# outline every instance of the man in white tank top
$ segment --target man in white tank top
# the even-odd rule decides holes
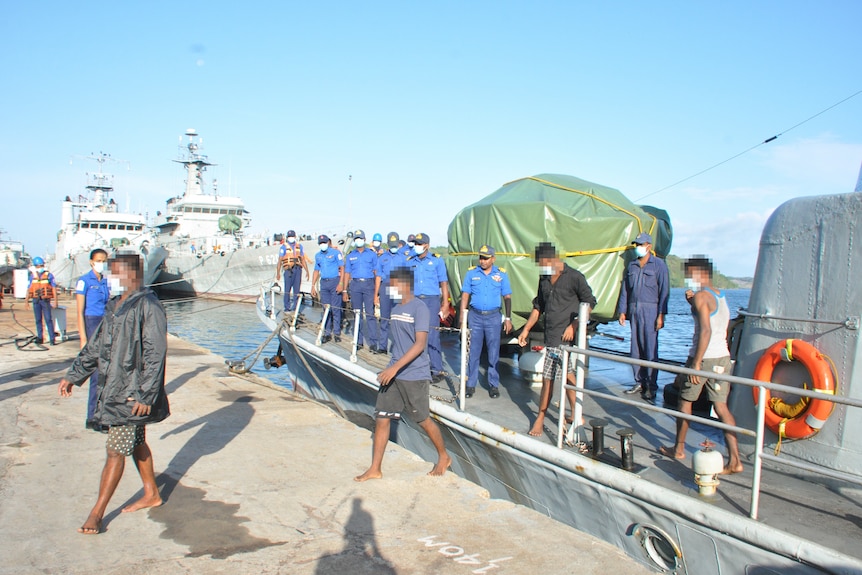
[[[693,340],[686,366],[692,369],[722,374],[729,373],[731,365],[726,339],[726,333],[730,314],[724,295],[712,285],[713,269],[711,261],[702,255],[687,259],[684,265],[686,284],[689,288],[685,295],[691,306],[695,326]],[[693,402],[698,399],[705,385],[710,400],[721,422],[735,426],[735,420],[727,405],[730,383],[716,379],[693,376],[678,375],[674,384],[680,389],[678,409],[683,413],[691,415]],[[677,418],[676,444],[671,447],[660,446],[659,453],[679,460],[685,458],[685,439],[689,426],[689,420]],[[737,437],[734,432],[724,431],[729,460],[722,473],[727,474],[742,472],[743,467],[739,457]]]

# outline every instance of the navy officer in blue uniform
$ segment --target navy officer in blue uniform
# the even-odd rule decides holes
[[[470,269],[464,276],[460,308],[463,328],[468,327],[470,331],[470,344],[466,390],[466,397],[473,397],[478,380],[479,363],[483,345],[487,345],[488,365],[487,373],[490,398],[498,398],[500,378],[496,367],[499,358],[501,323],[506,334],[512,331],[511,314],[511,290],[509,278],[505,271],[495,265],[495,248],[484,244],[479,250],[479,265]],[[501,302],[505,308],[505,317],[501,313]],[[467,327],[462,321],[467,316]],[[469,314],[464,313],[469,309]]]
[[[408,260],[408,265],[414,269],[414,295],[428,307],[430,314],[429,332],[427,346],[430,359],[432,382],[437,383],[444,378],[440,340],[439,324],[441,319],[449,315],[449,299],[448,278],[444,260],[439,255],[430,253],[429,238],[427,234],[421,233],[415,235],[414,241],[413,254]]]
[[[321,304],[330,304],[330,314],[324,329],[323,343],[330,341],[333,337],[336,342],[341,342],[341,297],[344,287],[343,282],[344,260],[343,256],[339,250],[331,246],[330,237],[321,234],[318,238],[319,251],[315,256],[315,264],[312,279],[312,297],[317,297],[318,293],[316,286],[319,278],[321,287],[319,293]]]
[[[646,232],[639,234],[632,243],[635,247],[635,258],[628,264],[622,282],[617,309],[620,325],[624,325],[627,318],[631,326],[631,343],[630,354],[632,358],[653,361],[658,361],[658,333],[664,324],[664,318],[667,313],[670,283],[667,265],[663,260],[651,254],[652,244],[652,237]],[[654,403],[658,387],[657,382],[658,370],[637,365],[633,365],[634,386],[625,391],[626,395],[640,392],[643,399]]]
[[[370,350],[375,353],[378,348],[378,335],[377,322],[374,311],[375,276],[378,256],[375,251],[366,246],[366,237],[363,230],[356,230],[353,237],[355,249],[346,254],[343,282],[348,291],[343,293],[344,301],[347,301],[348,294],[354,310],[360,311],[360,327],[357,338],[357,349],[363,349],[363,341],[367,341]]]
[[[75,293],[77,308],[77,321],[81,350],[85,346],[94,333],[101,322],[105,312],[105,307],[111,297],[108,282],[106,275],[108,254],[104,249],[96,248],[90,252],[90,262],[91,270],[80,277],[76,284]],[[102,426],[93,421],[98,399],[98,369],[90,376],[86,427],[90,429],[101,430]]]
[[[407,267],[407,258],[401,250],[401,242],[399,236],[396,232],[390,232],[387,236],[387,248],[378,258],[375,282],[374,302],[380,309],[380,328],[377,353],[384,354],[388,353],[388,340],[391,311],[394,304],[386,289],[390,282],[390,275],[393,269],[401,267]]]

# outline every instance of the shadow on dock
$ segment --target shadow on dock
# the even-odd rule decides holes
[[[369,512],[362,508],[362,498],[354,498],[350,517],[344,527],[344,549],[338,553],[323,555],[319,560],[315,571],[315,575],[396,575],[397,571],[389,561],[383,557],[378,546],[375,534],[373,517]]]

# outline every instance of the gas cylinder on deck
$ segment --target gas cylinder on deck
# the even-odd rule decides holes
[[[720,483],[717,476],[724,470],[724,459],[721,453],[713,449],[714,444],[707,440],[701,444],[702,449],[696,452],[693,457],[692,464],[692,469],[695,475],[695,482],[699,487],[699,493],[703,496],[714,496],[717,488]]]

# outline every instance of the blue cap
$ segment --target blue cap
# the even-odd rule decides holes
[[[429,243],[429,239],[428,235],[423,233],[420,233],[415,235],[415,237],[414,242],[418,244],[427,244]]]
[[[33,258],[32,263],[35,265],[44,265],[44,260],[40,257],[36,256],[38,257]]]
[[[366,239],[364,231],[360,229],[359,229],[354,232],[353,237],[356,238]]]
[[[490,257],[495,256],[495,250],[492,246],[484,245],[478,251],[480,258],[481,256]]]
[[[286,234],[286,237],[294,237],[296,236],[296,232],[293,230],[288,230]]]
[[[632,243],[637,245],[646,244],[652,244],[652,240],[651,235],[645,232],[641,232],[635,239]]]
[[[378,241],[382,242],[383,239],[381,234],[379,233],[375,233],[372,239],[372,241]]]
[[[324,235],[320,235],[319,237],[318,235],[318,244],[327,243],[329,243],[330,239],[328,236]]]
[[[391,246],[398,243],[400,239],[398,233],[393,231],[394,232],[390,232],[387,236],[387,241],[389,244]]]

